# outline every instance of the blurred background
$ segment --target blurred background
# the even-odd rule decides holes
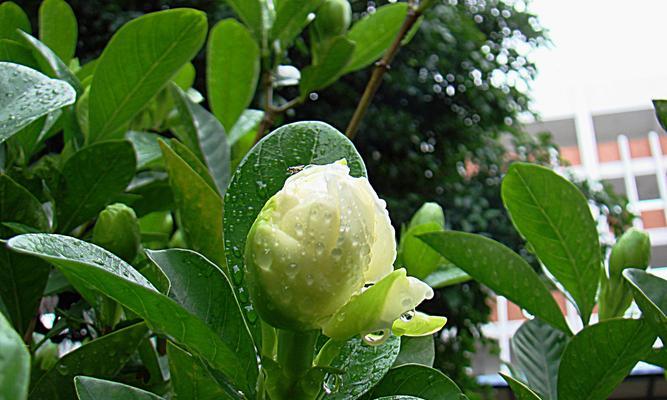
[[[667,97],[667,53],[661,47],[662,26],[667,7],[665,0],[516,1],[512,0],[437,0],[409,44],[401,49],[363,122],[355,142],[367,164],[371,182],[387,203],[397,229],[426,201],[436,202],[445,208],[447,228],[485,234],[515,249],[539,270],[539,266],[506,215],[500,197],[500,181],[510,161],[527,160],[558,168],[585,192],[597,214],[603,243],[612,243],[614,236],[633,225],[647,229],[654,244],[652,266],[667,266],[667,187],[665,180],[667,138],[656,120],[650,100]],[[519,309],[472,281],[441,288],[426,306],[428,312],[448,316],[448,326],[436,342],[436,365],[474,397],[509,396],[495,373],[511,357],[509,339],[524,317]],[[186,6],[207,11],[211,24],[233,14],[222,0],[116,0],[70,0],[79,21],[80,38],[77,53],[83,62],[96,58],[115,30],[123,23],[142,14],[161,9]],[[310,96],[311,101],[292,111],[279,123],[311,119],[323,120],[344,131],[371,72],[364,70],[344,77],[338,84]],[[667,393],[660,370],[641,368],[614,395],[614,399],[659,398]],[[351,0],[355,20],[388,1]],[[198,72],[197,89],[204,93],[204,60],[201,54],[194,62]],[[30,16],[36,16],[40,1],[17,0]],[[295,62],[306,56],[296,48],[289,58]],[[565,300],[561,300],[565,315],[571,312]]]

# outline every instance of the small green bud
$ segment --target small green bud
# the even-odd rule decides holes
[[[409,229],[417,226],[431,223],[435,223],[444,229],[445,225],[445,218],[443,209],[437,203],[431,202],[425,202],[413,216],[409,224]]]
[[[92,242],[106,249],[128,262],[132,262],[140,248],[140,233],[139,226],[136,215],[133,209],[121,203],[117,203],[108,206],[99,214],[94,228]]]
[[[622,235],[613,247],[609,259],[609,275],[610,279],[621,279],[621,273],[626,268],[631,268],[645,269],[648,267],[651,255],[651,245],[649,235],[644,231],[635,228],[631,228]]]
[[[174,233],[169,242],[169,247],[172,248],[187,248],[187,247],[183,233],[181,229],[179,229]]]
[[[312,26],[318,40],[323,41],[332,37],[345,34],[351,22],[352,14],[350,3],[346,0],[325,0],[316,11],[316,16]]]

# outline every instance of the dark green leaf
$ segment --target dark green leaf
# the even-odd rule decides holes
[[[510,376],[503,373],[499,373],[502,377],[508,384],[510,388],[518,400],[542,400],[538,395],[522,382],[513,378]]]
[[[396,367],[407,364],[420,364],[428,367],[432,367],[435,359],[435,347],[433,335],[426,335],[428,336],[417,337],[401,336],[401,342],[400,351],[396,360],[392,367]]]
[[[303,70],[300,82],[300,88],[301,96],[307,96],[310,92],[327,87],[338,79],[350,61],[356,47],[354,42],[342,36],[333,39],[331,44],[327,48],[316,65],[309,66]]]
[[[79,400],[103,400],[107,399],[122,400],[158,400],[163,398],[152,393],[120,383],[111,381],[84,376],[78,376],[74,378],[74,384],[76,388],[76,392]]]
[[[226,131],[230,131],[242,113],[249,105],[254,95],[260,71],[260,56],[259,47],[246,28],[234,19],[225,19],[216,24],[211,31],[207,48],[207,88],[209,104],[215,116],[220,120]]]
[[[271,32],[271,39],[280,41],[280,48],[284,50],[288,48],[294,39],[304,28],[308,22],[308,15],[314,12],[323,0],[281,0],[278,4],[275,21],[274,21]]]
[[[61,232],[68,232],[83,223],[92,218],[126,188],[134,176],[136,165],[134,149],[129,142],[123,140],[102,142],[84,148],[73,155],[68,159],[63,168],[64,185],[56,208],[58,225]]]
[[[663,343],[667,343],[667,281],[661,278],[639,269],[631,269],[623,270],[623,274],[632,289],[635,301],[642,311],[646,319],[654,328],[663,341]]]
[[[122,137],[123,133],[121,129],[140,111],[199,50],[204,42],[207,30],[207,23],[204,13],[191,9],[182,8],[151,13],[128,22],[114,35],[98,60],[91,85],[89,118],[90,130],[89,141],[93,142],[114,137]]]
[[[70,6],[63,0],[44,0],[39,9],[39,38],[45,45],[52,49],[55,54],[61,59],[67,62],[74,57],[78,35],[78,27],[76,18]]]
[[[648,355],[643,358],[643,361],[660,367],[667,371],[667,351],[664,346],[663,347],[657,348],[652,349],[648,354]]]
[[[189,246],[194,250],[199,252],[220,266],[225,266],[225,260],[223,244],[222,217],[223,208],[222,199],[211,185],[177,153],[172,148],[161,142],[162,151],[174,195],[174,199],[181,216],[182,228]]]
[[[407,14],[408,8],[408,3],[397,3],[386,5],[378,8],[374,13],[368,15],[353,25],[347,35],[348,39],[356,44],[352,58],[345,69],[345,73],[351,72],[365,67],[380,58],[396,37]]]
[[[179,347],[169,342],[167,348],[171,380],[174,392],[174,399],[183,400],[195,399],[200,400],[215,400],[229,398],[226,393],[208,374],[207,370],[191,355]]]
[[[238,398],[236,386],[250,396],[254,393],[255,382],[249,382],[245,379],[247,372],[238,368],[242,363],[235,352],[214,332],[205,323],[168,297],[159,293],[146,279],[130,266],[112,254],[94,245],[67,236],[39,234],[29,234],[12,238],[7,244],[12,250],[41,257],[50,262],[69,276],[74,276],[118,302],[147,321],[153,331],[167,336],[210,364],[211,368],[216,369],[227,377],[225,390]]]
[[[663,130],[667,130],[667,100],[653,100],[653,104],[655,111],[656,117],[661,126]]]
[[[557,387],[558,369],[562,354],[568,341],[568,337],[564,333],[537,319],[533,319],[523,323],[511,340],[512,357],[516,365],[525,376],[530,388],[546,400],[557,400]]]
[[[11,63],[20,64],[35,69],[39,69],[37,62],[34,58],[31,51],[26,47],[15,41],[7,39],[0,39],[0,61],[11,62]]]
[[[421,235],[420,238],[445,257],[478,281],[538,317],[564,332],[570,333],[568,326],[558,305],[545,285],[537,274],[526,261],[510,249],[500,243],[479,235],[461,232],[449,231]]]
[[[566,289],[575,301],[584,324],[588,323],[594,305],[601,266],[601,254],[596,223],[593,219],[586,197],[570,182],[550,169],[541,166],[522,163],[513,163],[502,183],[502,199],[511,216],[513,223],[521,234],[530,244],[541,261]]]
[[[74,103],[76,96],[74,89],[64,81],[52,79],[36,71],[24,66],[12,63],[0,62],[0,93],[4,93],[0,98],[0,144],[8,138],[39,118],[47,114],[63,107]]]
[[[282,187],[289,174],[288,167],[312,164],[327,164],[346,158],[352,176],[365,176],[366,172],[363,161],[352,144],[345,136],[329,125],[319,122],[298,122],[281,127],[265,137],[252,149],[238,167],[232,179],[225,197],[224,220],[225,251],[227,259],[227,265],[235,287],[245,293],[243,278],[244,263],[243,259],[246,237],[252,224],[266,201]],[[248,310],[247,315],[253,333],[257,341],[259,327],[256,314],[251,307],[246,294],[238,297],[244,310]]]
[[[73,383],[74,376],[85,375],[108,379],[113,378],[133,355],[139,345],[148,335],[148,329],[144,323],[140,323],[116,331],[89,342],[60,358],[54,367],[45,373],[35,382],[31,386],[30,397],[37,399],[65,399],[69,400],[74,398],[75,389]]]
[[[605,400],[628,374],[638,361],[648,354],[656,338],[655,334],[648,326],[646,320],[614,319],[609,319],[586,328],[573,337],[567,346],[561,360],[558,376],[558,400]]]
[[[28,17],[22,9],[15,3],[11,1],[4,1],[0,6],[0,39],[7,39],[18,40],[19,36],[17,30],[19,29],[29,33],[32,31],[30,22]]]
[[[394,395],[407,395],[414,396],[427,400],[459,400],[462,393],[455,383],[441,372],[435,369],[421,365],[412,364],[408,364],[389,370],[382,380],[370,392],[371,398]]]
[[[8,400],[10,399],[23,400],[27,398],[30,373],[30,355],[22,339],[12,327],[10,323],[0,311],[0,373],[2,384],[0,387],[0,397]]]

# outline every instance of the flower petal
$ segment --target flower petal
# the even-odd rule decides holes
[[[410,314],[410,318],[401,317],[395,321],[392,327],[392,333],[397,336],[425,336],[430,335],[440,330],[447,323],[447,318],[439,316],[431,316],[427,314],[419,312],[415,312],[414,314]]]

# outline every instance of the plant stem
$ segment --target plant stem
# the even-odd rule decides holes
[[[356,135],[359,126],[374,96],[381,84],[384,75],[391,67],[391,63],[401,46],[402,41],[422,14],[426,7],[415,7],[414,1],[410,1],[406,17],[399,31],[391,45],[380,60],[376,63],[370,79],[358,104],[345,132],[348,139],[353,139]],[[425,3],[430,5],[430,2]]]
[[[278,334],[277,360],[285,376],[294,381],[303,376],[313,365],[314,350],[317,337],[317,332],[298,332],[279,329]]]

